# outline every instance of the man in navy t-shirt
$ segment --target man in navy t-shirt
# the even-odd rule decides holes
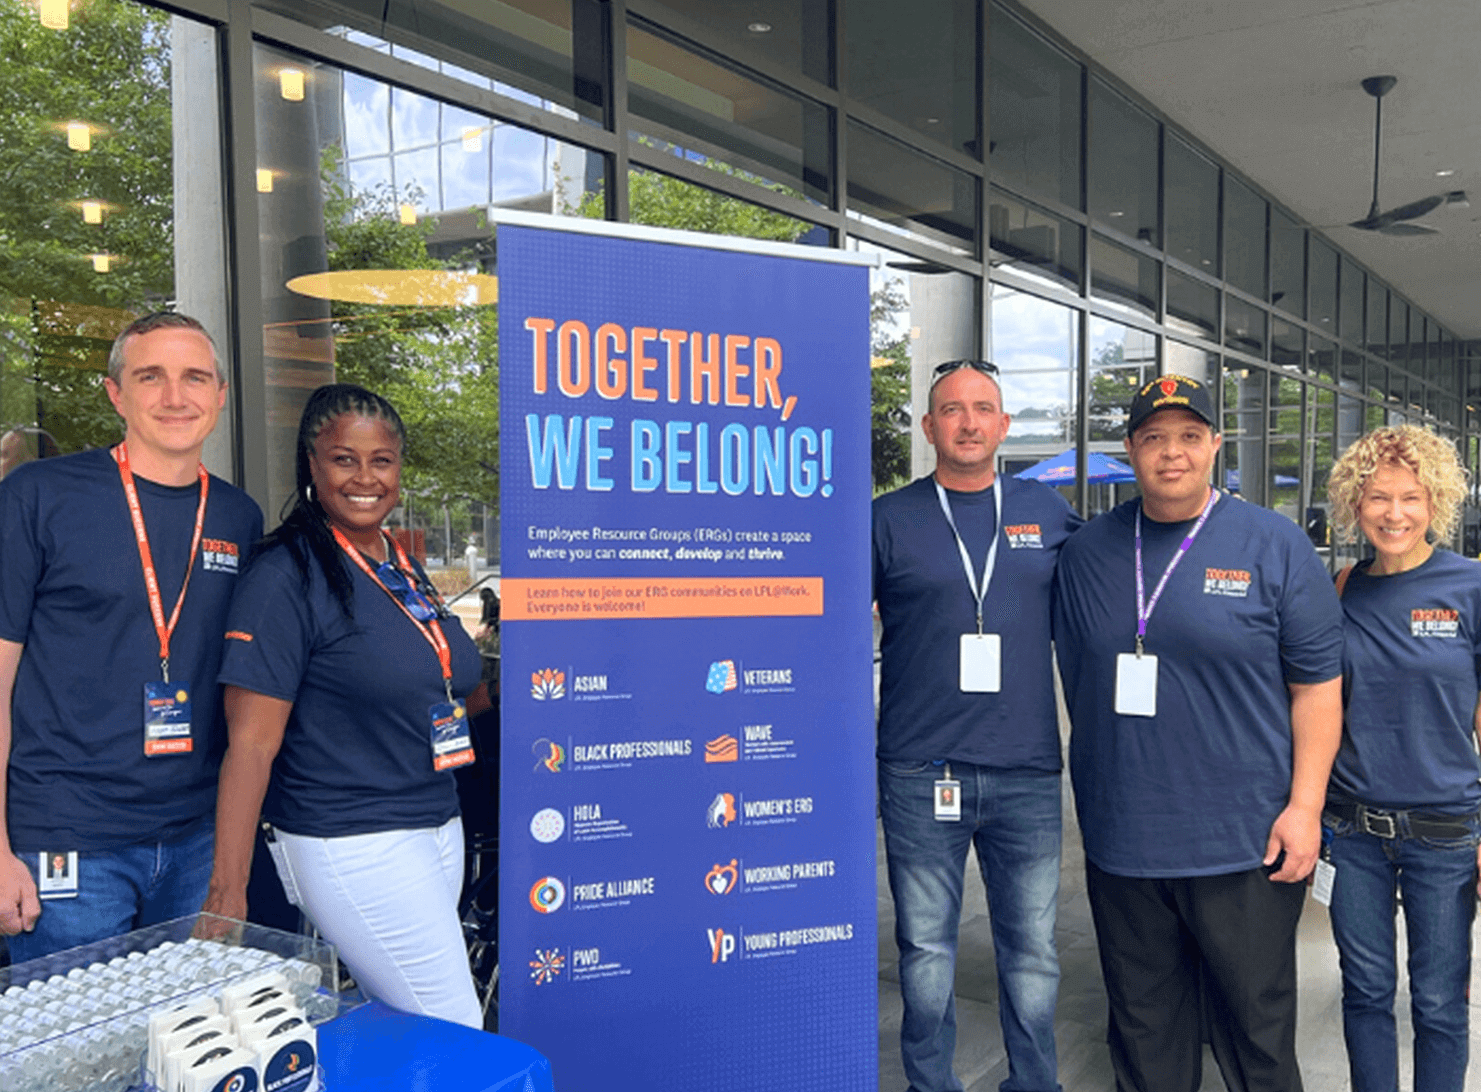
[[[995,452],[1010,426],[992,364],[960,361],[938,366],[922,427],[937,454],[935,474],[875,500],[873,510],[873,585],[883,627],[878,750],[880,805],[895,912],[903,1003],[902,1054],[912,1092],[962,1089],[951,1067],[955,1044],[954,975],[966,853],[975,845],[990,905],[999,985],[1000,1017],[1011,1073],[1005,1088],[1034,1092],[1057,1090],[1054,1020],[1059,975],[1054,936],[1060,860],[1061,762],[1049,644],[1050,598],[1055,558],[1080,519],[1057,492],[1035,481],[1005,480],[994,472]]]
[[[104,387],[127,429],[118,447],[26,463],[0,482],[0,924],[15,963],[197,911],[210,875],[216,776],[225,742],[216,677],[222,653],[224,622],[240,561],[263,528],[260,509],[245,493],[205,473],[199,455],[225,401],[226,386],[211,340],[198,322],[178,314],[155,314],[133,322],[115,341]]]
[[[1320,819],[1327,779],[1341,733],[1342,618],[1331,580],[1301,528],[1277,513],[1219,494],[1208,481],[1220,440],[1208,391],[1193,379],[1170,375],[1143,386],[1131,403],[1126,448],[1143,495],[1090,522],[1061,553],[1056,585],[1054,633],[1072,724],[1070,768],[1087,860],[1087,883],[1110,1007],[1109,1038],[1118,1089],[1193,1088],[1198,1084],[1205,1030],[1230,1088],[1300,1089],[1295,1052],[1295,928],[1320,846]]]

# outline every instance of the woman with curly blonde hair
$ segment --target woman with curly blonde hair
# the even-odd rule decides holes
[[[1395,927],[1397,896],[1403,895],[1414,1028],[1414,1092],[1461,1092],[1468,1059],[1468,989],[1481,834],[1481,770],[1474,741],[1481,725],[1477,663],[1481,653],[1481,565],[1434,545],[1453,533],[1465,493],[1466,476],[1453,445],[1428,430],[1409,425],[1374,430],[1352,445],[1333,468],[1328,487],[1338,533],[1350,541],[1360,529],[1377,555],[1339,574],[1346,647],[1344,669],[1345,731],[1331,777],[1323,820],[1324,859],[1335,868],[1330,915],[1342,967],[1344,1029],[1354,1092],[1394,1092],[1398,1087]]]

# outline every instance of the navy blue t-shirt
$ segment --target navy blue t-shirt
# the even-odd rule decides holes
[[[940,505],[933,478],[927,477],[876,499],[873,505],[873,585],[883,627],[878,755],[882,761],[898,763],[955,760],[1002,768],[1061,769],[1050,651],[1050,598],[1055,560],[1063,543],[1082,522],[1059,493],[1041,483],[997,476],[993,487],[976,493],[948,491],[954,519],[968,548],[978,581],[995,529],[994,490],[1003,487],[1003,521],[995,572],[984,603],[984,631],[1002,636],[1002,690],[997,694],[961,692],[959,681],[960,635],[976,632],[976,609],[956,541]]]
[[[24,644],[11,705],[13,734],[8,780],[8,821],[13,851],[98,850],[173,838],[213,810],[225,736],[216,677],[222,653],[222,632],[240,561],[263,530],[260,509],[245,493],[212,476],[201,545],[171,647],[170,678],[189,687],[194,749],[189,753],[144,757],[144,683],[161,680],[158,640],[150,612],[141,563],[116,462],[106,449],[26,463],[0,482],[0,638]],[[167,619],[183,583],[199,499],[199,483],[179,488],[135,478]]]
[[[1341,597],[1345,621],[1344,683],[1346,732],[1332,774],[1332,795],[1385,809],[1416,809],[1459,814],[1475,812],[1481,804],[1481,769],[1475,745],[1474,718],[1478,700],[1478,659],[1481,655],[1481,564],[1437,548],[1423,564],[1406,572],[1385,576],[1371,575],[1367,561],[1353,569]]]
[[[329,837],[440,826],[459,813],[454,775],[433,770],[430,707],[447,699],[436,651],[396,604],[377,584],[346,559],[353,581],[354,619],[345,618],[317,564],[310,564],[311,583],[305,595],[298,570],[286,547],[278,546],[253,558],[231,608],[221,682],[294,703],[263,808],[263,818],[285,831],[303,836]],[[479,652],[455,617],[441,623],[452,653],[452,694],[464,699],[481,681]]]
[[[1118,716],[1114,711],[1117,654],[1135,652],[1136,618],[1134,519],[1140,500],[1131,500],[1092,521],[1072,539],[1061,554],[1056,585],[1054,636],[1072,724],[1069,763],[1087,857],[1104,872],[1135,877],[1216,876],[1260,867],[1271,826],[1289,799],[1293,747],[1288,684],[1311,684],[1338,678],[1342,668],[1342,615],[1330,577],[1300,527],[1278,513],[1222,495],[1192,546],[1174,571],[1149,621],[1144,650],[1159,657],[1156,717]],[[1195,521],[1161,525],[1143,516],[1142,527],[1147,598]]]

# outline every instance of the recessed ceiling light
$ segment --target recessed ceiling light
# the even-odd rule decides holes
[[[768,33],[773,29],[772,25],[763,21],[758,21],[748,24],[747,30],[752,33],[761,34]]]
[[[929,117],[925,119],[927,124],[931,125],[935,125],[940,124],[940,118],[936,117]]]
[[[1455,174],[1455,169],[1442,169],[1435,172],[1437,177],[1449,177]]]
[[[1112,218],[1119,218],[1125,216],[1124,211],[1116,210],[1108,213],[1108,216]]]

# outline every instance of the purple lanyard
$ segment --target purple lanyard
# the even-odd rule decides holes
[[[1142,554],[1141,509],[1139,504],[1135,519],[1135,559],[1138,620],[1136,647],[1136,656],[1141,657],[1143,653],[1143,643],[1149,619],[1175,568],[1189,549],[1206,522],[1219,496],[1219,490],[1211,489],[1209,498],[1198,520],[1167,565],[1149,601],[1145,603],[1145,587]]]

